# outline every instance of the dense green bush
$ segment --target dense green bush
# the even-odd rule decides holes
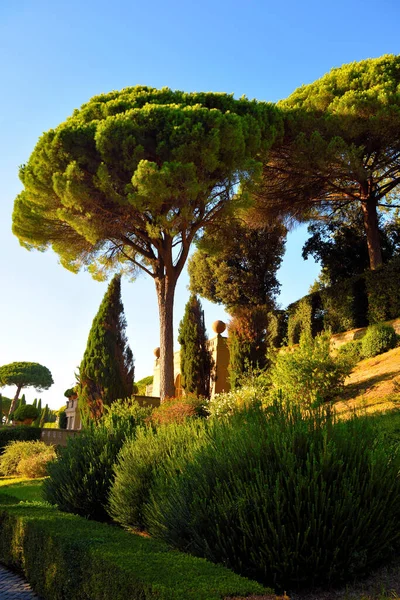
[[[343,388],[344,381],[351,371],[353,363],[347,356],[333,356],[330,352],[330,335],[328,331],[313,338],[303,333],[298,348],[277,354],[275,363],[271,369],[270,375],[273,395],[280,391],[284,397],[304,406],[311,406],[317,403],[333,399]]]
[[[222,566],[172,550],[159,541],[128,533],[116,527],[90,521],[74,515],[64,514],[43,503],[33,502],[19,503],[18,499],[5,496],[2,489],[0,495],[0,561],[12,568],[23,572],[35,591],[45,600],[128,600],[219,600],[223,598],[265,594],[269,592],[256,582],[241,578]],[[9,493],[13,495],[13,487]]]
[[[151,499],[145,511],[151,534],[162,538],[175,547],[226,565],[243,575],[286,589],[294,586],[342,580],[371,567],[387,557],[400,545],[400,475],[400,457],[393,447],[381,442],[367,420],[354,418],[337,423],[327,407],[305,412],[299,405],[275,403],[265,411],[253,409],[228,420],[213,421],[212,444],[205,444],[186,462],[178,477],[157,478],[152,488]]]
[[[333,286],[323,289],[319,292],[321,300],[323,312],[323,323],[324,329],[330,329],[332,333],[337,333],[368,325],[367,316],[368,301],[367,298],[365,280],[363,276],[356,276],[340,282]]]
[[[4,449],[10,442],[15,441],[32,441],[41,439],[41,428],[37,427],[13,426],[5,426],[0,428],[0,453],[4,452]]]
[[[362,354],[366,359],[388,351],[396,346],[397,342],[397,337],[393,327],[379,322],[378,324],[369,326],[362,340]]]
[[[350,362],[354,365],[362,359],[362,344],[361,340],[354,340],[344,344],[338,348],[337,353],[338,356],[348,358]]]
[[[15,441],[8,444],[0,458],[0,473],[4,476],[22,475],[33,478],[38,477],[42,477],[46,475],[46,464],[55,457],[55,451],[53,446],[46,445],[43,441]]]
[[[33,420],[37,418],[39,414],[37,408],[32,405],[25,404],[27,405],[21,405],[17,408],[13,414],[13,420],[21,422],[27,419],[33,419]]]
[[[65,429],[67,428],[68,418],[65,410],[60,410],[58,414],[58,427],[61,429]]]
[[[366,272],[365,277],[366,287],[368,298],[368,322],[371,324],[383,321],[394,319],[400,316],[400,288],[398,284],[400,276],[400,259],[398,258],[376,270]]]
[[[118,453],[127,437],[134,435],[135,427],[130,420],[121,421],[117,420],[115,424],[111,422],[109,426],[100,425],[84,430],[80,435],[67,439],[67,447],[59,449],[57,459],[48,464],[48,470],[49,478],[44,481],[44,496],[47,501],[58,506],[60,510],[77,514],[90,519],[100,520],[107,520],[108,516],[105,508],[110,486],[114,476],[113,467]]]
[[[167,459],[174,461],[180,459],[183,455],[187,460],[197,448],[204,444],[207,437],[207,423],[203,420],[195,420],[179,424],[173,423],[159,427],[155,430],[148,428],[138,429],[135,439],[127,440],[120,453],[115,468],[115,479],[110,490],[109,503],[109,512],[113,519],[125,527],[131,527],[142,529],[146,527],[143,510],[146,503],[149,499],[150,490],[157,472],[164,464]]]
[[[115,401],[109,406],[105,405],[103,414],[101,418],[101,424],[109,429],[113,429],[117,424],[122,426],[129,421],[131,427],[134,428],[140,425],[144,425],[150,417],[153,410],[152,406],[141,406],[134,398],[126,400],[119,400]]]

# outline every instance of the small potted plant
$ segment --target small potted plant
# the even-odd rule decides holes
[[[32,405],[27,404],[21,406],[16,409],[12,416],[13,421],[18,424],[31,425],[34,420],[38,417],[39,413],[37,408]]]

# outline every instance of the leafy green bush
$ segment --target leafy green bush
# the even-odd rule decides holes
[[[101,424],[109,429],[113,429],[117,424],[123,426],[128,422],[129,422],[132,429],[140,425],[144,425],[151,415],[153,408],[150,406],[141,406],[134,398],[132,399],[115,401],[109,406],[105,405],[103,414],[101,418]]]
[[[60,510],[77,514],[90,519],[100,520],[107,520],[108,516],[105,508],[110,487],[113,477],[113,466],[119,451],[127,437],[134,435],[135,427],[129,419],[125,421],[117,420],[114,425],[111,420],[109,427],[99,425],[83,431],[79,436],[68,438],[66,448],[60,448],[57,459],[48,465],[49,478],[44,481],[44,496],[47,501],[58,506]]]
[[[115,467],[115,479],[111,487],[109,499],[109,513],[113,519],[125,527],[145,528],[146,524],[143,512],[144,506],[149,499],[150,490],[157,472],[167,459],[174,460],[182,456],[189,457],[200,446],[205,442],[207,434],[207,423],[203,420],[193,420],[182,424],[172,423],[160,427],[156,430],[142,428],[137,430],[136,438],[126,441],[118,457]]]
[[[249,385],[245,385],[228,392],[217,394],[208,401],[207,408],[211,417],[219,418],[231,416],[236,412],[259,402],[260,395],[259,391],[256,387]]]
[[[53,446],[49,446],[40,441],[14,441],[9,444],[0,458],[0,473],[4,476],[10,476],[18,474],[33,478],[46,476],[46,463],[55,458],[55,451]]]
[[[337,352],[337,356],[344,358],[348,358],[350,362],[354,365],[362,359],[362,344],[361,340],[353,340],[339,347]]]
[[[166,467],[169,477],[157,477],[145,513],[151,535],[162,538],[175,547],[226,565],[241,574],[283,589],[291,587],[344,579],[373,566],[400,547],[400,455],[393,445],[384,444],[366,418],[336,422],[328,406],[305,411],[299,405],[274,403],[265,411],[253,408],[228,420],[213,420],[212,443],[204,444],[185,462],[183,470],[175,465],[180,475],[174,477]]]
[[[17,408],[13,414],[13,420],[18,421],[23,421],[26,419],[33,419],[33,420],[37,418],[39,413],[38,412],[37,408],[32,405],[26,404],[27,405],[22,405]]]
[[[309,406],[332,399],[342,390],[345,378],[350,374],[353,364],[349,357],[341,356],[334,357],[330,353],[330,336],[329,331],[312,338],[304,333],[301,337],[299,347],[289,351],[277,354],[275,363],[271,369],[270,375],[273,395],[280,391],[284,397],[294,402]]]
[[[162,542],[125,532],[116,527],[90,521],[74,515],[62,513],[45,503],[33,502],[19,503],[19,500],[0,493],[0,561],[10,567],[23,572],[35,591],[45,600],[71,599],[76,600],[219,600],[223,598],[265,594],[270,592],[257,583],[240,577],[223,567],[170,549]],[[14,488],[10,486],[9,493],[13,494]]]
[[[5,426],[0,428],[0,453],[4,451],[4,449],[10,442],[15,441],[32,441],[41,439],[41,428],[37,427],[13,426]]]
[[[397,337],[393,327],[382,323],[377,324],[368,327],[365,335],[362,339],[362,353],[365,358],[369,358],[388,351],[397,345]]]

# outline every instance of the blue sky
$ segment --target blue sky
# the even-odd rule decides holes
[[[0,63],[1,67],[0,126],[0,282],[0,365],[16,361],[34,361],[46,365],[52,371],[55,383],[49,391],[39,394],[32,390],[25,391],[28,402],[39,395],[54,409],[64,404],[63,391],[74,384],[74,372],[81,361],[91,323],[108,284],[93,281],[87,272],[73,275],[61,267],[54,253],[26,252],[11,233],[11,216],[14,198],[21,188],[17,166],[26,162],[42,132],[57,125],[93,95],[138,84],[192,91],[222,91],[269,101],[276,101],[287,96],[299,85],[313,81],[335,66],[352,61],[400,51],[398,29],[400,6],[397,0],[383,0],[378,4],[369,0],[339,0],[334,3],[289,0],[280,3],[267,0],[185,2],[181,0],[142,2],[136,0],[108,2],[96,1],[3,0],[0,5]],[[136,361],[136,380],[153,372],[153,348],[158,346],[158,314],[153,281],[142,275],[135,283],[123,281],[123,298],[128,324],[128,336]],[[280,301],[283,306],[303,295],[318,274],[318,266],[301,258],[301,247],[305,239],[304,229],[299,228],[290,235],[283,265],[279,275],[282,286]],[[178,286],[175,308],[175,326],[179,324],[187,297],[187,276],[183,275]],[[207,325],[224,316],[223,308],[204,302]],[[13,388],[4,388],[3,395],[13,395]]]

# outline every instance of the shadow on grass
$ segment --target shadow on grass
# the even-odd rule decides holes
[[[399,373],[397,369],[396,371],[392,371],[378,374],[353,383],[347,384],[343,393],[338,401],[344,401],[353,399],[358,396],[362,395],[369,392],[376,386],[381,383],[389,380],[393,380]]]

